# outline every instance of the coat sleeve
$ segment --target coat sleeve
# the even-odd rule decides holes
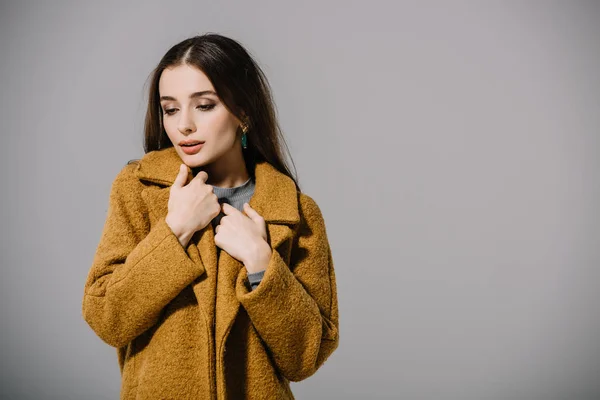
[[[145,187],[134,174],[135,164],[128,164],[119,173],[112,184],[107,215],[99,243],[85,285],[82,306],[83,318],[103,341],[116,348],[122,347],[156,323],[163,308],[197,277],[205,272],[203,266],[191,260],[188,254],[166,222],[164,217],[158,220],[151,229],[147,210],[141,197],[141,190]]]
[[[298,228],[297,238],[292,249],[289,267],[284,261],[278,251],[274,250],[261,282],[252,292],[244,285],[236,285],[236,296],[247,312],[254,326],[271,353],[278,370],[290,381],[300,381],[314,374],[338,346],[339,338],[337,289],[332,256],[321,211],[315,201],[303,192],[300,196],[301,222]],[[247,274],[243,268],[241,274]]]

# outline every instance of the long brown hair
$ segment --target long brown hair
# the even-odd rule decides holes
[[[214,33],[204,33],[184,40],[170,48],[152,72],[144,130],[144,153],[174,146],[164,130],[159,96],[159,80],[164,69],[184,64],[193,66],[199,69],[208,77],[221,100],[231,113],[241,120],[249,120],[249,127],[247,134],[247,148],[242,150],[249,174],[254,177],[254,168],[257,161],[266,161],[293,180],[298,191],[300,191],[298,180],[290,171],[283,156],[282,144],[292,158],[276,117],[275,107],[270,86],[264,73],[246,49],[236,40]]]

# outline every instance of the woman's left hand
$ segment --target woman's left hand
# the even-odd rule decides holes
[[[234,207],[227,203],[222,203],[222,209],[224,214],[215,230],[215,235],[214,239],[216,245],[244,264],[249,273],[259,272],[266,269],[271,255],[271,248],[267,241],[267,233],[266,224],[262,216],[252,209],[248,203],[244,203],[244,210],[246,215]]]

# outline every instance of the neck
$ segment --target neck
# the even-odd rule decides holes
[[[240,153],[238,157],[227,157],[227,155],[223,156],[212,163],[205,165],[191,168],[194,176],[196,176],[199,171],[204,171],[209,175],[206,183],[212,186],[223,188],[230,188],[242,185],[250,178],[243,156]]]

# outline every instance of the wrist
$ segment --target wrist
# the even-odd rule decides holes
[[[165,218],[165,221],[173,233],[178,239],[182,246],[184,247],[187,245],[193,234],[187,231],[182,228],[177,224],[173,222],[172,221],[169,215]]]
[[[256,273],[264,270],[267,268],[272,252],[270,245],[265,241],[261,239],[251,246],[251,252],[244,262],[244,264],[249,274],[250,273]]]

